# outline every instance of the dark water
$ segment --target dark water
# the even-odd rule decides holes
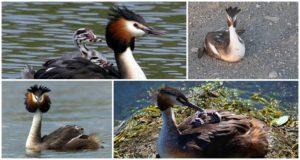
[[[156,82],[152,81],[148,82],[137,82],[133,81],[129,82],[122,81],[116,81],[114,84],[114,120],[123,120],[127,118],[131,115],[133,111],[151,104],[155,104],[153,98],[149,97],[149,90],[153,89],[157,89],[164,85],[173,86],[173,87],[182,88],[182,91],[188,91],[188,88],[206,83],[206,82],[185,81],[169,82],[164,81]],[[267,81],[251,82],[241,81],[243,82],[227,81],[229,82],[224,82],[224,86],[230,88],[238,89],[244,92],[240,96],[243,98],[248,98],[254,93],[260,93],[264,96],[269,98],[273,98],[279,100],[282,107],[289,107],[295,109],[297,112],[298,102],[298,82],[294,81],[287,81],[283,82],[275,81]]]
[[[31,125],[33,114],[26,111],[24,105],[24,95],[27,88],[34,84],[43,84],[53,90],[49,93],[52,103],[52,105],[49,111],[43,115],[42,131],[42,135],[50,133],[60,127],[66,125],[78,125],[84,128],[86,134],[95,133],[103,142],[104,149],[100,149],[96,151],[64,152],[44,151],[40,154],[38,154],[34,157],[53,158],[85,158],[89,157],[94,158],[107,158],[111,157],[112,151],[111,152],[112,129],[111,122],[112,118],[111,95],[111,82],[3,82],[2,93],[3,97],[2,104],[2,157],[7,158],[26,158],[25,145],[26,141]]]
[[[39,68],[45,60],[61,56],[63,54],[74,53],[78,52],[73,43],[72,37],[75,30],[79,28],[86,27],[91,28],[98,35],[103,38],[107,21],[107,17],[109,9],[114,3],[105,3],[98,2],[90,3],[63,3],[59,2],[53,3],[36,2],[32,3],[27,3],[20,2],[8,3],[2,3],[2,54],[3,78],[20,78],[20,72],[26,63]],[[167,31],[167,34],[159,37],[148,36],[137,39],[134,54],[135,58],[141,66],[148,78],[160,79],[165,78],[172,79],[185,78],[186,70],[186,7],[185,3],[163,2],[165,3],[139,3],[127,2],[125,3],[115,3],[119,5],[124,5],[142,15],[148,23],[148,25],[161,30]],[[107,46],[105,42],[97,46],[96,50],[103,52],[108,59],[114,61],[114,56],[111,50]]]

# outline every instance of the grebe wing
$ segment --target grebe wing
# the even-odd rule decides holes
[[[95,150],[99,148],[100,146],[100,141],[95,134],[90,134],[92,135],[83,135],[79,137],[74,138],[65,145],[64,149],[67,150],[75,150],[88,149]]]
[[[184,143],[180,145],[186,145],[188,151],[189,150],[198,151],[199,153],[204,154],[209,157],[221,157],[230,153],[234,148],[235,150],[237,146],[241,147],[245,144],[240,144],[240,141],[235,142],[234,139],[238,139],[241,134],[245,133],[249,130],[250,126],[250,122],[243,120],[244,121],[238,120],[230,120],[228,121],[221,121],[220,123],[210,124],[204,124],[200,127],[189,129],[182,131],[182,136],[180,136],[180,142]],[[246,145],[250,143],[247,142]]]
[[[103,79],[120,78],[115,75],[101,67],[94,64],[88,60],[85,59],[80,57],[77,57],[70,60],[64,60],[62,64],[64,64],[61,66],[45,68],[38,70],[36,74],[35,75],[35,79]]]
[[[56,130],[50,134],[43,137],[42,139],[42,143],[44,143],[48,145],[50,149],[56,149],[62,147],[70,141],[75,138],[79,137],[83,135],[83,128],[79,127],[80,126],[76,126],[66,125],[68,126],[61,127]]]
[[[214,46],[217,51],[226,49],[227,45],[228,47],[229,41],[229,32],[223,31],[218,31],[214,32],[210,32],[208,33],[207,34],[205,38],[205,43],[206,49],[210,49],[211,44],[213,46]]]

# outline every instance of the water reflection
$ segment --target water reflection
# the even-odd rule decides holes
[[[108,10],[114,3],[61,3],[57,2],[53,3],[36,2],[32,3],[24,2],[18,2],[10,3],[3,3],[2,33],[3,37],[2,53],[3,78],[21,78],[20,72],[26,63],[39,68],[45,60],[65,54],[77,52],[72,40],[73,33],[77,28],[87,27],[92,29],[102,38],[104,38],[105,26],[108,20],[107,19]],[[148,78],[185,78],[186,42],[185,3],[163,2],[165,3],[115,3],[119,5],[125,5],[134,10],[145,18],[149,25],[161,30],[165,30],[168,34],[158,37],[151,36],[139,38],[136,42],[136,48],[134,54],[136,59],[143,69]],[[106,46],[106,42],[94,47],[94,48],[104,53],[110,60],[114,61],[112,51]]]

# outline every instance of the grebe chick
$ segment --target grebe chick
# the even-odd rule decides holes
[[[50,78],[52,75],[52,78],[67,78],[68,75],[63,74],[69,70],[73,71],[72,67],[71,69],[65,66],[71,66],[67,64],[75,65],[77,63],[71,63],[73,62],[78,60],[76,59],[79,59],[84,62],[87,62],[81,59],[83,59],[87,60],[93,63],[101,68],[105,71],[109,73],[113,72],[112,73],[118,76],[119,74],[117,70],[113,65],[113,63],[109,62],[102,54],[95,50],[88,47],[87,44],[88,44],[100,42],[103,41],[95,35],[91,29],[87,28],[81,28],[77,30],[76,30],[73,37],[74,42],[75,46],[79,49],[79,53],[75,54],[65,54],[60,57],[55,59],[51,59],[47,61],[43,64],[43,68],[37,71],[35,71],[29,66],[25,67],[23,74],[23,78],[27,79],[31,79]],[[47,71],[53,70],[54,68],[55,73],[53,76],[53,72],[49,72]],[[63,69],[64,72],[59,72]]]
[[[117,63],[118,71],[113,67],[106,67],[102,68],[88,60],[81,58],[75,58],[71,60],[64,61],[64,66],[56,67],[52,67],[43,70],[39,73],[33,78],[42,79],[52,79],[56,78],[65,79],[72,79],[76,78],[87,79],[110,79],[114,78],[131,79],[146,79],[145,75],[141,68],[135,60],[132,53],[134,49],[135,45],[135,38],[140,37],[146,34],[153,35],[161,35],[165,32],[158,31],[146,25],[145,21],[143,17],[124,7],[112,7],[109,16],[109,21],[106,27],[106,34],[105,34],[107,45],[114,51],[115,57]]]
[[[228,62],[235,62],[239,61],[244,57],[245,53],[245,46],[244,41],[240,38],[239,34],[236,29],[237,22],[236,17],[237,19],[237,15],[241,10],[236,7],[234,8],[230,7],[226,9],[226,11],[227,15],[226,15],[228,27],[228,31],[222,31],[210,32],[206,34],[204,45],[203,53],[205,52],[214,57]]]
[[[61,127],[48,135],[41,137],[42,117],[43,113],[46,113],[50,108],[51,102],[50,98],[48,94],[51,91],[47,87],[34,85],[30,87],[25,95],[25,106],[28,112],[34,113],[33,119],[29,134],[26,143],[26,149],[31,151],[54,150],[60,151],[81,150],[95,150],[99,148],[100,143],[98,139],[95,134],[85,135],[84,133],[84,129],[79,126],[74,125],[74,126],[69,125]]]
[[[207,113],[213,114],[217,112],[217,117],[221,118],[220,121],[214,121],[212,122],[208,120],[203,124],[199,125],[195,125],[192,123],[198,115],[193,115],[184,120],[181,124],[177,125],[172,107],[175,105],[186,106],[203,112],[204,110],[189,102],[187,98],[179,90],[169,87],[160,89],[157,99],[157,105],[162,113],[163,122],[157,143],[157,147],[158,157],[167,158],[221,158],[228,157],[235,158],[264,157],[268,151],[268,138],[267,134],[269,129],[264,122],[254,118],[242,115],[237,115],[233,113],[225,111],[207,111]]]

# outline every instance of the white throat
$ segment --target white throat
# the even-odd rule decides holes
[[[40,144],[41,138],[41,127],[42,119],[42,115],[41,111],[37,110],[34,114],[31,127],[30,130],[26,143],[26,148],[30,149],[34,149],[38,144],[39,142]]]
[[[126,52],[121,53],[117,53],[116,58],[117,64],[120,71],[123,79],[147,79],[144,73],[141,68],[138,64],[134,58],[131,50],[129,46],[125,51]]]
[[[236,31],[236,28],[232,26],[230,26],[229,29],[230,40],[228,48],[228,53],[229,53],[226,58],[228,62],[229,61],[233,61],[231,62],[239,61],[245,54],[245,46],[243,41],[239,36]]]
[[[157,150],[159,155],[163,158],[170,158],[174,156],[173,151],[174,153],[178,145],[177,142],[178,142],[178,138],[180,134],[177,128],[174,113],[171,108],[169,108],[164,111],[162,111],[162,114],[163,122],[159,137],[157,144]]]

